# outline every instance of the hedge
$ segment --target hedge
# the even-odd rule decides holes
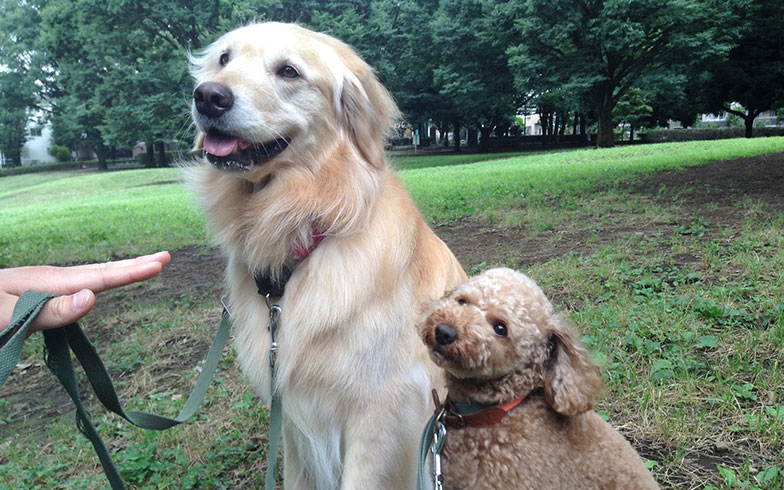
[[[646,143],[675,142],[703,140],[728,139],[745,137],[745,128],[732,127],[732,128],[681,129],[661,130],[650,130],[639,135],[639,141]],[[784,127],[762,127],[753,129],[753,137],[763,137],[784,136]]]
[[[0,177],[40,172],[67,170],[72,170],[84,168],[98,168],[98,160],[91,160],[89,161],[75,161],[28,165],[24,166],[6,167],[0,168]],[[111,166],[116,165],[129,164],[133,160],[124,159],[122,160],[107,160],[107,165]]]

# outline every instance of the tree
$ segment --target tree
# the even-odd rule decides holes
[[[27,133],[26,129],[29,118],[27,110],[28,100],[27,95],[24,91],[24,80],[18,73],[8,71],[0,73],[0,151],[8,161],[9,166],[17,166],[21,164],[21,150],[27,138]]]
[[[88,146],[95,152],[99,160],[99,168],[106,169],[107,148],[100,127],[107,109],[111,104],[111,99],[102,97],[101,86],[111,67],[106,55],[111,45],[102,43],[104,39],[91,22],[95,9],[87,9],[82,3],[63,0],[50,0],[41,11],[42,22],[39,37],[39,47],[51,57],[57,72],[57,83],[60,93],[53,103],[52,125],[55,142],[73,148]]]
[[[613,121],[615,125],[622,124],[628,124],[630,129],[629,141],[634,141],[634,130],[643,127],[647,127],[651,122],[651,117],[653,113],[653,109],[649,102],[640,89],[631,88],[624,97],[620,99],[613,112]]]
[[[706,112],[718,113],[723,111],[741,118],[744,122],[746,138],[752,137],[754,119],[763,112],[775,108],[777,104],[784,104],[784,3],[780,0],[750,0],[731,2],[734,21],[741,27],[736,38],[736,44],[729,52],[728,56],[716,59],[704,74],[702,80],[703,94]]]
[[[621,99],[636,83],[642,74],[662,67],[671,68],[686,60],[697,60],[712,49],[702,32],[707,13],[696,0],[528,0],[524,2],[509,1],[504,8],[513,21],[520,39],[509,51],[510,60],[519,86],[524,86],[538,94],[557,86],[570,93],[584,94],[593,106],[598,122],[598,145],[604,147],[613,145],[613,110]]]
[[[47,89],[45,73],[46,65],[35,46],[40,20],[38,2],[23,2],[1,1],[0,6],[0,150],[10,161],[12,165],[21,165],[21,150],[27,138],[27,127],[32,109],[41,107],[35,93]]]
[[[433,34],[439,47],[440,57],[434,71],[434,81],[442,95],[451,102],[460,121],[480,132],[482,150],[487,151],[490,135],[494,130],[513,117],[520,102],[519,94],[514,85],[514,79],[509,69],[506,51],[511,42],[512,24],[498,7],[498,2],[485,0],[446,0],[441,3],[433,21]]]

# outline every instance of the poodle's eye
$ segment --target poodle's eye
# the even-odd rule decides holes
[[[462,298],[457,298],[457,303],[462,306],[467,304],[466,300]]]
[[[281,68],[277,73],[280,77],[288,79],[294,79],[300,77],[298,72],[293,66],[287,65]]]
[[[496,321],[493,325],[493,329],[496,335],[500,337],[507,337],[507,328],[505,323],[501,321]]]
[[[228,53],[222,53],[220,57],[219,62],[221,66],[221,67],[225,67],[228,63],[230,59],[230,57]]]

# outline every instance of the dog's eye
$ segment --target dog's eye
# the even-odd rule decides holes
[[[294,79],[300,77],[298,72],[293,66],[287,65],[280,69],[277,73],[280,77],[288,79]]]
[[[493,324],[493,328],[496,335],[500,337],[507,337],[507,328],[504,322],[498,321],[497,321]]]
[[[225,67],[228,63],[230,59],[230,57],[228,53],[224,53],[220,56],[219,61],[220,65],[223,67]]]
[[[462,298],[457,298],[457,303],[462,306],[467,304],[466,300]]]

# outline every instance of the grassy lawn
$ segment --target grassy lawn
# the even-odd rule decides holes
[[[635,184],[661,171],[686,169],[710,162],[784,151],[784,138],[762,138],[568,151],[547,154],[505,155],[473,164],[450,155],[398,159],[401,177],[428,221],[446,231],[468,224],[513,238],[499,253],[477,252],[459,257],[472,272],[499,265],[517,266],[522,242],[563,248],[573,242],[580,246],[525,265],[523,271],[535,278],[582,332],[604,372],[607,390],[598,410],[639,448],[662,487],[784,489],[784,214],[751,195],[735,200],[721,220],[714,218],[726,203],[711,203],[699,208],[687,204],[688,189],[660,187],[653,196],[635,191]],[[62,172],[0,178],[0,266],[83,262],[168,249],[209,246],[203,221],[174,168],[100,173]],[[231,351],[222,363],[219,375],[195,421],[159,434],[134,429],[93,403],[91,412],[127,481],[136,488],[260,488],[265,462],[267,416],[238,372]],[[124,297],[122,291],[110,297],[120,305],[86,322],[119,385],[121,397],[131,408],[175,415],[196,375],[195,365],[210,339],[220,312],[209,292],[152,301]],[[50,421],[43,416],[65,402],[59,397],[39,413],[31,407],[22,418],[19,408],[47,397],[48,372],[40,364],[40,338],[27,341],[24,362],[34,366],[13,376],[0,391],[0,481],[10,488],[100,488],[106,485],[90,444],[77,433],[71,413]],[[132,291],[157,287],[149,283]]]

